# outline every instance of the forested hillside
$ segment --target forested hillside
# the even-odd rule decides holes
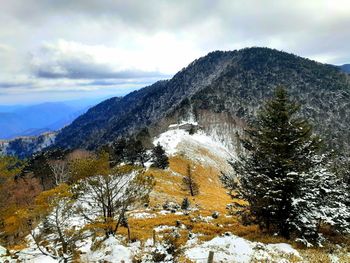
[[[303,106],[301,114],[310,119],[316,130],[322,136],[326,138],[328,144],[335,148],[349,149],[350,130],[348,126],[350,122],[349,102],[350,94],[350,84],[349,77],[334,66],[323,64],[283,52],[266,48],[249,48],[236,51],[223,52],[219,51],[213,52],[193,62],[174,76],[171,80],[157,82],[153,85],[134,92],[122,98],[110,99],[89,110],[86,114],[80,117],[58,134],[56,141],[57,146],[74,148],[81,147],[92,149],[103,143],[109,142],[122,135],[134,133],[145,127],[156,127],[157,132],[162,130],[169,119],[175,121],[184,118],[191,111],[203,127],[212,126],[203,119],[213,119],[212,122],[218,122],[212,117],[216,114],[228,115],[224,118],[234,119],[238,126],[250,119],[258,108],[261,102],[272,94],[272,90],[279,85],[284,85],[293,98],[297,99]]]

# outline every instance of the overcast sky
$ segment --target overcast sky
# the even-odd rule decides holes
[[[264,46],[286,51],[322,62],[337,64],[350,63],[350,0],[273,0],[204,0],[200,1],[190,0],[123,0],[0,0],[0,104],[15,104],[118,95],[123,95],[134,89],[142,87],[161,79],[168,78],[197,58],[215,50],[232,50],[252,46]]]

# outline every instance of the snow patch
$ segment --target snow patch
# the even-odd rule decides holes
[[[0,246],[0,256],[3,256],[7,254],[7,251],[4,247]]]
[[[203,164],[210,166],[219,166],[218,162],[228,160],[236,157],[235,153],[227,149],[222,142],[216,140],[202,131],[198,131],[191,136],[186,130],[180,129],[173,129],[165,132],[159,135],[154,141],[154,145],[160,144],[164,148],[166,152],[169,156],[173,156],[177,154],[185,155],[186,157]]]
[[[39,263],[55,263],[60,262],[48,256],[43,255],[39,255],[37,256],[31,261],[28,262]]]
[[[160,226],[154,228],[154,229],[156,232],[160,232],[170,230],[174,230],[177,228],[173,226],[164,225],[160,225]]]
[[[150,213],[144,212],[140,212],[138,213],[132,213],[131,212],[130,217],[137,219],[141,219],[152,218],[156,217],[156,215]]]
[[[129,248],[122,245],[120,243],[115,237],[111,236],[102,243],[100,248],[98,250],[94,251],[89,251],[84,257],[87,263],[88,262],[102,262],[119,263],[124,261],[126,263],[131,263],[132,261],[132,252]]]
[[[214,262],[227,262],[248,263],[254,260],[261,260],[271,262],[283,262],[280,260],[284,258],[284,262],[289,262],[287,259],[291,257],[301,258],[298,252],[289,245],[284,243],[278,244],[272,244],[266,245],[261,243],[249,241],[234,235],[218,237],[186,250],[185,255],[191,260],[195,262],[201,262],[208,257],[209,250],[214,252]],[[194,245],[192,241],[190,245]]]
[[[10,263],[24,262],[39,263],[58,263],[59,261],[49,256],[43,255],[40,251],[33,247],[29,247],[22,250],[16,253],[15,253],[18,258],[11,258],[11,256],[3,256],[6,254],[1,255],[1,250],[0,253],[0,262],[6,262],[6,260]],[[14,254],[14,251],[11,251],[11,254]]]

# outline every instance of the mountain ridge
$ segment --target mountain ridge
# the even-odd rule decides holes
[[[53,147],[95,149],[120,137],[133,135],[145,130],[153,137],[166,130],[169,124],[180,122],[192,116],[207,133],[232,146],[237,138],[236,132],[240,133],[247,122],[251,121],[262,102],[270,97],[276,86],[283,85],[287,88],[292,98],[298,101],[302,106],[301,114],[312,122],[316,132],[325,138],[328,146],[338,149],[350,149],[350,102],[350,77],[334,65],[324,64],[292,54],[268,48],[255,47],[231,51],[214,51],[194,61],[174,75],[172,79],[159,81],[154,84],[130,93],[123,97],[116,97],[106,100],[92,108],[65,127],[57,134]]]
[[[187,67],[178,72],[172,79],[157,82],[152,85],[131,93],[118,100],[112,99],[106,101],[91,109],[60,132],[56,139],[56,146],[72,148],[79,147],[91,149],[122,136],[133,134],[145,127],[158,127],[154,130],[162,130],[166,127],[167,119],[178,120],[185,118],[188,111],[193,111],[197,118],[201,119],[200,111],[205,110],[217,114],[226,113],[232,117],[247,120],[253,117],[262,100],[268,98],[276,86],[283,85],[287,87],[294,98],[300,97],[301,104],[305,105],[303,114],[312,119],[315,125],[322,115],[333,119],[326,111],[321,109],[324,105],[324,97],[331,96],[333,102],[340,101],[345,104],[344,98],[348,98],[350,89],[349,78],[335,66],[314,61],[284,52],[266,48],[248,48],[236,51],[215,51],[190,63]],[[335,114],[340,114],[347,119],[344,113],[344,106]],[[320,132],[329,132],[323,128],[317,127]],[[97,117],[101,111],[105,111],[101,116]],[[99,119],[103,114],[103,124]],[[332,98],[339,96],[342,98]]]
[[[188,96],[195,92],[194,89],[199,89],[205,84],[201,83],[200,75],[210,75],[209,78],[215,77],[209,74],[214,71],[212,67],[203,68],[203,72],[199,75],[191,76],[187,71],[193,67],[202,67],[201,58],[190,64],[186,69],[179,72],[170,80],[159,81],[152,85],[131,93],[114,103],[113,100],[108,101],[113,103],[115,112],[108,121],[110,125],[109,126],[101,137],[103,139],[94,144],[104,143],[111,138],[116,137],[120,134],[126,134],[134,131],[135,127],[139,125],[143,126],[147,126],[160,119],[160,117],[165,117],[166,113],[181,102],[184,96]],[[71,128],[79,127],[80,124],[90,113],[93,117],[98,110],[109,102],[105,102],[97,107],[92,109],[82,116],[73,122],[74,124],[64,128],[57,138],[57,145],[64,147],[71,146],[76,147],[81,145],[75,143],[72,145],[67,144],[67,136],[69,142],[69,136],[71,132]],[[96,141],[95,137],[98,131],[92,129],[91,134],[85,142],[90,141],[89,143],[81,143],[83,147],[91,148],[91,141]],[[130,117],[137,124],[130,128]],[[89,125],[84,125],[85,126],[80,128],[86,132],[86,128],[90,129]],[[110,114],[109,106],[106,107],[106,112]],[[94,128],[99,125],[96,121]],[[189,90],[188,86],[195,87]],[[128,109],[124,107],[131,105]],[[179,83],[183,84],[180,87]],[[204,78],[205,82],[208,80]]]
[[[350,73],[350,64],[346,64],[339,66],[342,71],[346,73]]]

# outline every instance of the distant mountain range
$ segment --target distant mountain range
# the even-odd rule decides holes
[[[341,70],[346,73],[350,73],[350,64],[345,64],[341,66],[340,65]]]
[[[23,136],[34,136],[39,135],[45,132],[55,131],[69,124],[80,115],[86,112],[88,108],[98,103],[96,100],[85,100],[81,101],[53,102],[42,103],[40,104],[26,106],[18,105],[0,105],[0,139],[10,139]]]
[[[301,114],[310,120],[315,127],[315,131],[325,139],[327,146],[340,150],[350,150],[350,76],[337,66],[320,63],[288,53],[266,48],[247,48],[242,50],[230,51],[215,51],[194,61],[190,65],[179,72],[171,79],[157,82],[152,85],[131,93],[123,97],[117,97],[106,100],[91,108],[57,133],[53,147],[95,149],[120,137],[134,135],[140,133],[155,136],[166,130],[171,123],[178,123],[184,120],[193,119],[209,134],[229,145],[234,145],[237,138],[234,133],[240,132],[254,116],[257,110],[266,99],[270,98],[274,89],[279,85],[285,86],[292,97],[300,103],[302,107]],[[23,148],[11,149],[11,145],[7,148],[13,152],[19,151]]]

